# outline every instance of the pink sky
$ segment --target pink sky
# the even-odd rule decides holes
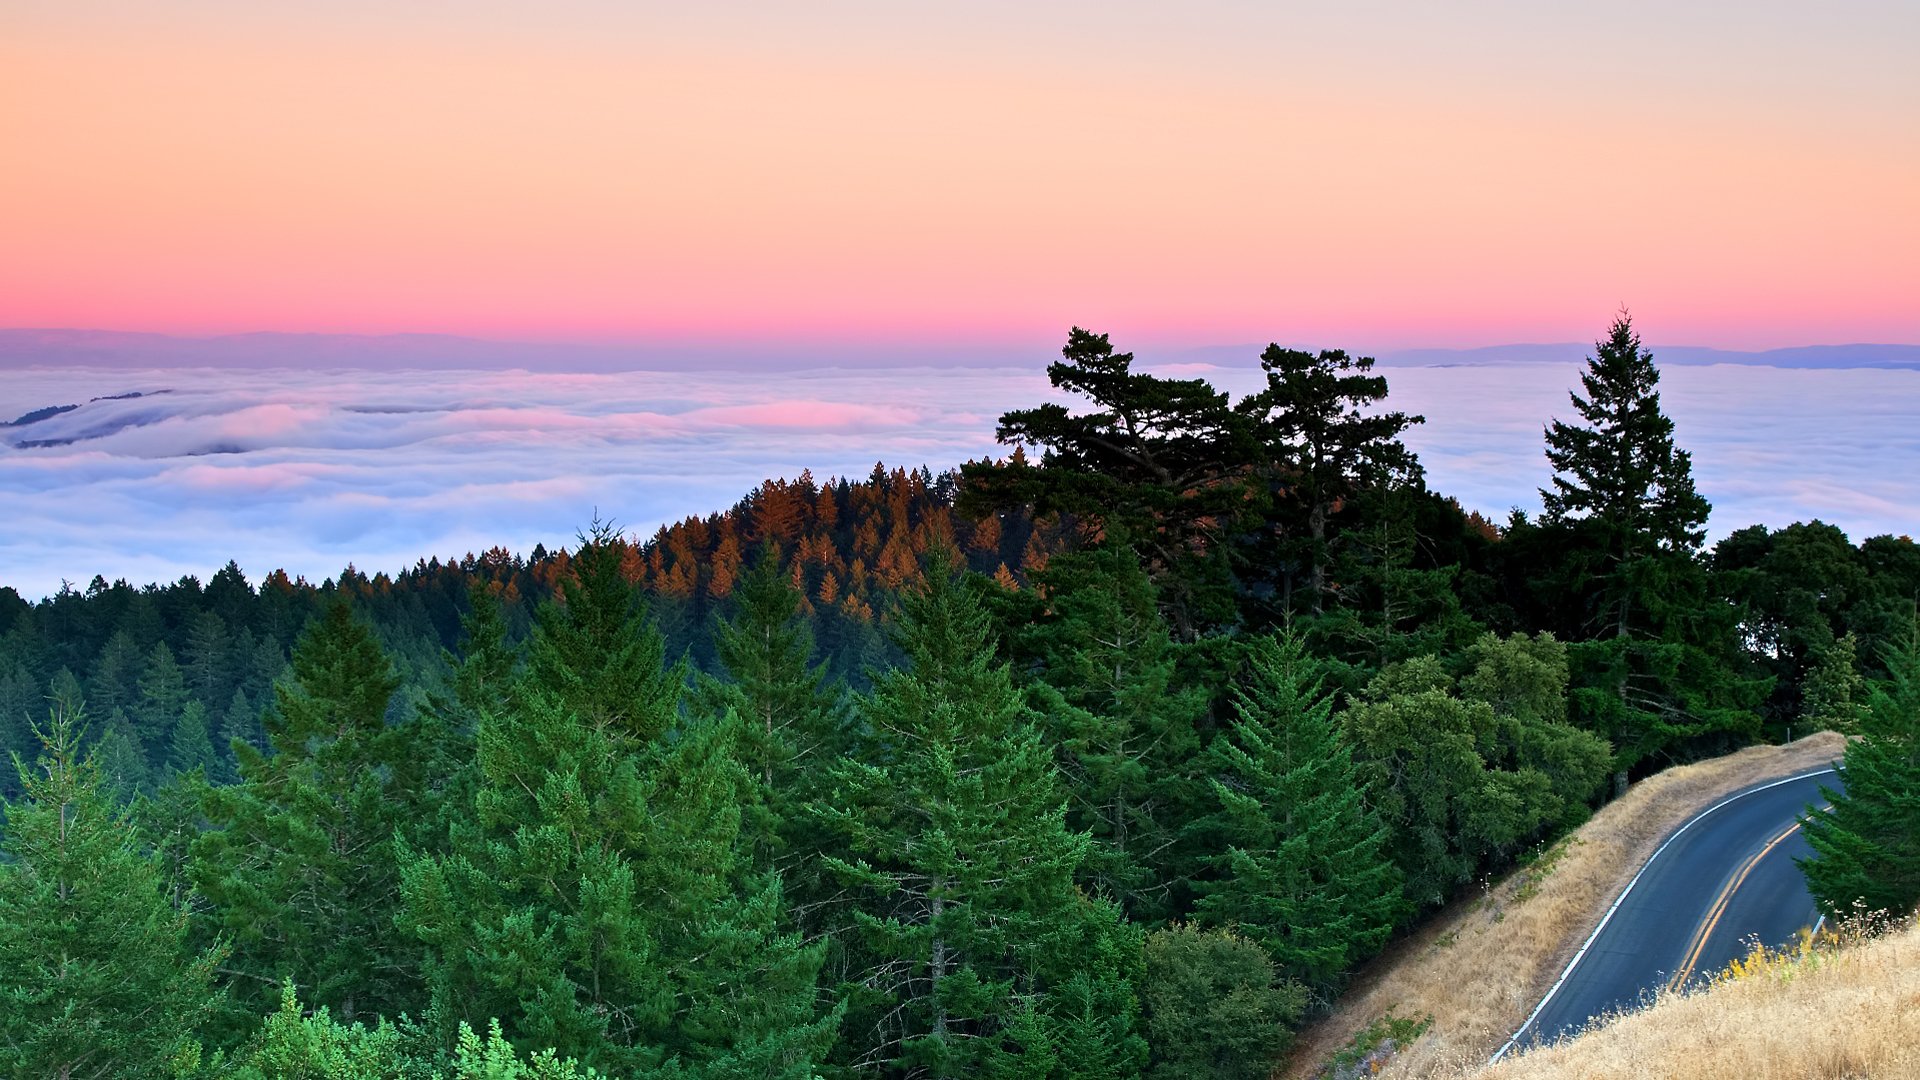
[[[1440,15],[1416,6],[1354,4],[1338,16],[1272,6],[1197,2],[1176,21],[1159,5],[1061,3],[1044,17],[998,1],[915,15],[896,4],[822,3],[788,16],[743,7],[562,2],[419,5],[173,3],[21,0],[0,18],[0,324],[198,333],[262,330],[427,331],[545,340],[1056,340],[1070,323],[1106,329],[1128,343],[1208,343],[1277,339],[1381,347],[1591,339],[1623,302],[1657,340],[1745,348],[1842,341],[1920,341],[1920,69],[1906,52],[1920,35],[1912,4],[1747,5],[1738,22],[1654,4],[1609,5],[1607,17],[1540,13],[1538,5],[1467,3]]]

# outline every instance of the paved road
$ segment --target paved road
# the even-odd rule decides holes
[[[1754,937],[1768,944],[1784,944],[1819,917],[1793,858],[1810,853],[1796,820],[1808,804],[1820,804],[1819,787],[1840,788],[1838,776],[1832,770],[1746,790],[1683,826],[1652,859],[1540,1011],[1516,1037],[1518,1045],[1555,1041],[1581,1029],[1591,1018],[1617,1008],[1636,1005],[1669,982],[1697,983],[1745,953]]]

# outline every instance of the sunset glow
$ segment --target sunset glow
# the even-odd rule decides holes
[[[1385,9],[1338,18],[1203,4],[1176,23],[1142,5],[1058,5],[1044,18],[992,3],[960,16],[908,16],[881,5],[810,5],[806,18],[580,2],[391,16],[374,6],[175,4],[165,19],[138,5],[25,3],[0,16],[0,236],[0,325],[219,333],[257,330],[414,331],[568,340],[1053,341],[1074,322],[1139,340],[1204,344],[1279,337],[1374,347],[1581,339],[1623,301],[1664,340],[1738,347],[1920,338],[1920,78],[1905,51],[1920,35],[1912,8],[1851,4],[1817,16],[1760,4],[1731,23],[1637,4],[1580,17],[1486,4],[1446,18]]]

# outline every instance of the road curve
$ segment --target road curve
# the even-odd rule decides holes
[[[1495,1058],[1515,1047],[1556,1041],[1582,1029],[1592,1017],[1637,1004],[1668,984],[1697,983],[1744,953],[1755,938],[1768,944],[1784,944],[1819,917],[1794,860],[1810,852],[1796,821],[1808,805],[1822,805],[1820,787],[1840,788],[1836,770],[1829,768],[1750,787],[1709,808],[1676,830],[1641,870],[1538,1008]]]

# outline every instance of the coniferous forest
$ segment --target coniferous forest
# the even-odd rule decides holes
[[[0,845],[0,1075],[82,1077],[1110,1078],[1265,1077],[1300,1023],[1327,1008],[1360,965],[1473,885],[1524,861],[1638,778],[1677,763],[1829,728],[1854,733],[1847,797],[1815,829],[1810,881],[1829,910],[1920,901],[1911,786],[1920,774],[1920,550],[1908,536],[1852,539],[1822,522],[1742,528],[1707,546],[1708,507],[1658,396],[1658,369],[1623,314],[1598,344],[1564,417],[1544,427],[1540,514],[1491,522],[1427,487],[1383,378],[1366,358],[1268,347],[1264,390],[1236,400],[1203,381],[1143,374],[1102,335],[1074,329],[1049,378],[1074,401],[1011,411],[999,420],[1007,455],[938,473],[877,465],[867,478],[769,480],[728,510],[635,538],[595,521],[566,549],[425,559],[398,574],[347,571],[320,583],[239,568],[148,587],[98,579],[33,603],[0,588],[0,746],[12,752]]]

